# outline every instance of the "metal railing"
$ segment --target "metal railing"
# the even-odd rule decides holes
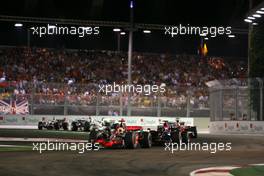
[[[128,98],[126,94],[116,94],[106,95],[98,92],[98,87],[94,84],[69,84],[41,83],[20,83],[12,85],[13,84],[7,85],[4,91],[0,92],[2,96],[6,92],[10,93],[5,97],[1,96],[1,99],[10,100],[10,99],[17,100],[27,100],[29,104],[29,113],[33,115],[101,115],[110,115],[111,113],[115,113],[119,115],[127,115],[128,105]],[[131,97],[131,116],[160,116],[173,117],[177,116],[182,117],[209,117],[209,113],[208,92],[203,89],[198,89],[194,87],[166,87],[168,91],[164,94],[156,95],[150,95],[136,94]]]
[[[211,121],[234,120],[255,120],[262,121],[264,120],[263,113],[263,84],[264,78],[252,78],[242,84],[235,84],[230,80],[222,81],[220,85],[215,86],[211,87],[210,92],[210,113]]]

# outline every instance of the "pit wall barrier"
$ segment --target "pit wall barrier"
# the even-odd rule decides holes
[[[264,121],[215,121],[209,123],[209,132],[213,134],[264,134]]]
[[[156,129],[159,124],[163,122],[161,121],[167,120],[173,122],[177,121],[175,120],[179,118],[179,121],[184,121],[186,125],[191,126],[196,125],[199,131],[199,129],[204,130],[208,130],[209,118],[199,118],[173,117],[165,118],[167,117],[155,117],[133,116],[129,116],[131,117],[123,116],[90,116],[91,117],[97,120],[102,120],[102,118],[114,120],[119,120],[122,118],[125,120],[127,125],[134,126],[142,126],[145,128]],[[89,116],[78,116],[50,115],[0,115],[0,126],[8,126],[6,125],[13,126],[33,126],[37,127],[38,122],[42,120],[44,118],[47,120],[60,119],[64,119],[65,117],[70,124],[73,120],[82,119],[88,119]]]

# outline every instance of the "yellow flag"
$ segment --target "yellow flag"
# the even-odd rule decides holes
[[[207,46],[205,42],[202,49],[202,52],[203,56],[206,56],[208,52]]]

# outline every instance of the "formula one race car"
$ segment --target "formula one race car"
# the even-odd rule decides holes
[[[185,127],[184,122],[180,122],[180,124],[178,120],[176,123],[166,121],[165,120],[163,124],[158,126],[157,129],[157,131],[151,131],[153,142],[157,144],[173,142],[171,143],[185,143],[185,144],[189,143],[191,137],[192,138],[197,138],[197,132],[196,127],[192,127],[186,126]]]
[[[116,123],[108,123],[101,128],[94,128],[90,133],[90,142],[93,143],[99,143],[99,145],[105,148],[126,148],[133,149],[138,147],[139,146],[143,148],[150,148],[152,145],[152,140],[151,133],[147,131],[143,131],[143,128],[139,126],[126,126],[126,125],[123,119]]]
[[[73,131],[77,131],[79,130],[89,132],[94,128],[98,128],[98,127],[102,126],[102,121],[94,119],[91,117],[87,118],[89,119],[80,119],[72,121],[71,126],[71,130]]]
[[[90,131],[90,125],[91,127],[90,121],[89,121],[82,119],[77,119],[79,120],[72,121],[71,126],[71,130],[74,131],[79,131],[77,130],[86,131]]]
[[[64,130],[68,130],[69,124],[64,117],[64,119],[54,119],[51,121],[46,121],[44,117],[42,120],[43,121],[38,122],[38,129],[41,130],[44,128],[48,129],[49,130],[54,130],[52,129],[58,130],[62,129]]]

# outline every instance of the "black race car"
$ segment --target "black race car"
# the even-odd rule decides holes
[[[158,130],[153,130],[151,131],[153,143],[160,144],[172,142],[173,143],[185,143],[185,144],[189,143],[191,137],[192,138],[197,138],[197,130],[195,126],[193,127],[186,126],[185,127],[184,122],[179,123],[178,121],[175,123],[164,121],[164,123],[163,124],[158,126],[157,129]]]
[[[54,119],[51,121],[46,121],[44,117],[42,120],[43,121],[38,122],[38,129],[41,130],[44,128],[50,130],[58,130],[62,129],[64,130],[68,130],[69,126],[69,123],[65,120],[67,119]]]
[[[71,126],[71,130],[74,131],[79,131],[77,130],[85,131],[89,132],[91,127],[91,122],[87,120],[83,119],[80,119],[72,121]]]

